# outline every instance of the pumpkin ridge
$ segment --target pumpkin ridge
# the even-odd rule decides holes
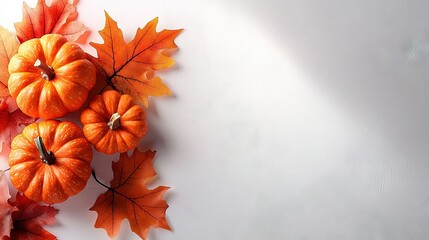
[[[58,81],[61,79],[57,79],[53,81],[52,82],[52,83],[56,91],[65,92],[67,88],[66,84],[68,84],[72,85],[72,87],[68,86],[68,88],[76,92],[72,94],[58,94],[58,96],[62,104],[68,111],[68,112],[72,112],[78,110],[85,102],[89,94],[88,89],[84,88],[79,85],[69,81]],[[72,97],[74,96],[78,96],[78,99],[74,99],[74,100],[67,99],[68,97]],[[79,90],[83,90],[84,91],[79,91]]]
[[[112,142],[112,135],[114,132],[114,130],[107,129],[107,131],[105,135],[97,142],[96,141],[94,145],[97,150],[105,148],[107,146],[108,151],[107,149],[106,153],[109,154],[114,154],[112,153],[116,152],[116,145],[113,145]],[[107,127],[107,124],[106,125]]]
[[[16,147],[15,143],[16,144],[18,145],[20,150],[30,151],[34,154],[38,152],[33,143],[26,135],[22,134],[21,134],[17,136],[16,136],[13,141],[13,143]],[[20,142],[17,142],[18,141]]]
[[[86,59],[86,54],[76,43],[72,42],[65,42],[58,50],[55,56],[51,65],[53,68],[58,69],[64,66],[68,63],[83,59]]]
[[[57,73],[56,79],[53,81],[64,81],[78,86],[82,88],[83,88],[89,92],[89,90],[88,86],[83,85],[78,82],[75,82],[70,80],[66,77],[61,74],[61,72]]]
[[[102,104],[104,104],[110,119],[111,115],[117,112],[121,97],[121,95],[119,92],[113,91],[107,91],[102,94]]]
[[[126,124],[125,126],[121,126],[121,128],[117,129],[117,131],[121,131],[122,134],[124,132],[130,134],[131,136],[136,138],[140,138],[140,136],[139,136],[133,132],[126,128]]]
[[[134,100],[130,97],[132,96],[126,95],[122,95],[118,104],[118,107],[117,111],[121,116],[121,117],[135,105]]]
[[[18,187],[20,188],[16,188],[20,191],[24,191],[28,188],[36,173],[40,163],[39,162],[37,159],[34,159],[34,161],[27,161],[19,163],[15,165],[14,164],[14,169],[12,169],[11,170],[11,175],[15,174],[16,170],[15,169],[18,168],[26,168],[30,167],[30,174],[27,174],[27,179],[22,179],[23,177],[21,174],[19,179],[20,183],[24,183],[26,185],[17,186],[17,184],[12,182],[14,186]],[[30,181],[28,180],[31,179]],[[27,181],[22,181],[25,180]]]
[[[7,69],[10,75],[11,74],[25,72],[29,72],[37,74],[39,73],[38,69],[33,67],[34,62],[30,62],[27,58],[22,55],[18,53],[19,54],[16,54],[11,58],[9,62],[8,69]],[[22,69],[19,69],[23,67],[24,67],[26,71],[22,71]],[[17,66],[14,65],[18,65],[18,69]]]
[[[106,122],[109,120],[110,116],[108,112],[102,97],[102,95],[95,95],[97,96],[93,96],[89,103],[87,108],[85,109],[84,110],[81,115],[90,115],[91,117],[91,114],[87,113],[85,113],[85,110],[90,109],[102,116],[103,116],[103,122],[106,121]]]
[[[86,124],[84,127],[84,133],[86,133],[85,135],[88,140],[91,139],[90,143],[91,142],[98,142],[107,134],[108,128],[107,124],[103,124],[102,122],[98,122],[94,123]],[[94,130],[95,128],[96,130],[96,131]]]
[[[144,120],[146,119],[144,110],[139,106],[137,105],[135,105],[129,109],[122,115],[120,116],[126,121],[139,121]]]
[[[27,115],[39,117],[39,112],[37,108],[38,108],[40,99],[40,94],[43,88],[42,84],[44,83],[39,79],[39,81],[35,81],[25,87],[20,91],[19,92],[15,99],[16,99],[17,104],[22,111]],[[23,103],[22,99],[30,99],[32,100],[24,101]],[[32,104],[33,107],[29,108],[29,104]],[[35,113],[37,114],[32,114]]]
[[[39,162],[41,162],[40,158],[38,157],[40,156],[33,156],[33,157],[23,160],[25,161],[18,162],[14,162],[14,167],[24,164],[37,164],[35,163],[39,164]]]
[[[37,150],[34,143],[33,145],[33,141],[38,135],[39,137],[39,124],[37,123],[33,123],[24,128],[24,129],[21,134],[29,143],[29,144],[33,150],[34,149],[36,152]]]
[[[121,127],[122,127],[123,130],[128,132],[139,138],[140,138],[146,135],[147,131],[147,129],[146,125],[141,123],[141,121],[137,120],[127,120],[129,121],[124,121]],[[140,125],[142,125],[138,132],[134,130],[133,129]]]
[[[64,105],[63,101],[61,99],[60,95],[57,90],[54,84],[50,81],[45,80],[45,82],[41,92],[40,91],[39,106],[38,105],[39,112],[39,116],[43,118],[47,118],[48,119],[53,117],[51,116],[63,116],[67,114],[68,110]],[[54,105],[58,106],[57,107],[56,109],[52,109],[53,104]],[[52,104],[48,105],[47,106],[46,102],[50,102]],[[46,107],[50,108],[50,112],[49,109],[44,108]],[[65,107],[67,110],[66,112],[64,109]]]
[[[9,80],[10,79],[17,79],[14,81],[8,82],[8,86],[10,94],[15,98],[16,98],[20,91],[29,85],[36,81],[40,81],[41,80],[39,76],[39,74],[30,72],[19,72],[10,74]],[[14,83],[17,82],[17,84]]]
[[[36,161],[38,161],[39,156],[38,154],[34,152],[30,153],[24,153],[28,151],[29,150],[23,150],[19,149],[18,151],[12,152],[10,153],[9,158],[9,164],[14,165],[14,166],[22,163],[26,163]]]
[[[126,152],[129,147],[129,146],[128,142],[124,139],[122,135],[124,134],[115,134],[116,138],[116,142],[118,146],[118,151],[121,152]],[[122,131],[119,129],[117,129],[117,131]],[[123,143],[124,144],[119,144],[119,143]],[[130,134],[132,134],[131,132]]]
[[[63,192],[69,196],[72,196],[77,194],[82,189],[80,186],[85,186],[87,181],[87,179],[83,179],[72,171],[64,164],[61,167],[57,165],[56,167],[51,169],[53,173],[56,177],[57,181]],[[65,174],[61,171],[66,171],[70,173],[74,177],[78,179],[79,179],[80,183],[74,185],[72,188],[65,186],[70,183],[66,181],[61,177]],[[75,188],[79,185],[78,184],[80,185],[77,189]],[[75,184],[75,183],[76,182],[72,183]]]
[[[63,80],[68,80],[66,81],[72,82],[81,86],[88,90],[88,91],[92,89],[95,85],[96,81],[92,81],[95,83],[93,84],[87,85],[89,84],[81,84],[81,82],[77,81],[73,81],[69,79],[66,75],[69,70],[63,68],[71,68],[73,69],[79,67],[82,65],[91,64],[91,63],[88,59],[84,58],[86,59],[79,59],[72,62],[66,64],[57,68],[56,69],[56,73],[58,77],[59,78]],[[94,66],[89,68],[94,68],[94,72],[96,71]]]
[[[80,127],[76,124],[72,122],[64,121],[58,124],[59,129],[57,130],[56,135],[56,136],[59,135],[60,132],[64,134],[71,132],[72,134],[67,135],[67,138],[62,139],[66,142],[63,142],[63,145],[64,144],[72,140],[79,138],[83,138],[83,133]]]
[[[37,127],[38,136],[40,136],[43,140],[45,146],[48,151],[52,151],[52,142],[54,142],[53,136],[52,135],[52,131],[56,131],[57,125],[58,127],[58,122],[54,120],[48,120],[38,123],[38,129]],[[34,143],[34,139],[27,139],[32,141],[32,143]],[[48,140],[48,141],[45,140],[49,139]]]
[[[81,169],[72,168],[68,166],[69,165],[63,163],[63,161],[68,162],[63,159],[68,159],[70,162],[70,159],[77,159],[79,158],[70,158],[62,157],[64,158],[59,158],[59,163],[57,165],[57,169],[62,168],[60,169],[65,169],[70,172],[74,175],[81,180],[83,181],[81,182],[86,182],[88,179],[90,175],[89,174],[87,178],[79,176],[80,175],[76,173],[75,170],[79,170]],[[83,162],[87,162],[85,160],[81,160],[79,159],[79,161]]]
[[[110,146],[111,151],[114,151],[111,153],[117,152],[117,144],[115,136],[114,138],[115,132],[115,130],[108,129],[109,135],[109,136],[107,140],[108,144],[107,146]],[[107,135],[106,136],[107,138]]]
[[[80,161],[87,162],[85,163],[89,163],[92,161],[86,159],[81,156],[75,156],[71,154],[67,154],[67,150],[70,148],[74,148],[78,146],[82,148],[84,148],[84,146],[80,146],[81,144],[90,146],[88,141],[86,139],[82,138],[75,138],[77,139],[73,139],[65,143],[57,149],[56,150],[54,153],[58,159],[68,158],[77,159]]]
[[[57,175],[55,174],[54,167],[56,165],[45,165],[44,174],[44,183],[47,182],[52,183],[49,185],[42,184],[42,201],[43,201],[50,204],[56,202],[62,202],[66,200],[68,195],[59,180]],[[54,188],[54,192],[56,193],[54,196],[49,192],[53,190],[51,189]],[[44,188],[46,187],[47,189]]]
[[[46,64],[52,67],[53,63],[56,58],[59,51],[64,45],[67,41],[63,36],[54,34],[49,34],[42,36],[40,39],[40,43],[42,47],[44,56],[50,56],[46,58]]]
[[[54,145],[53,143],[50,150],[55,154],[61,146],[65,145],[63,143],[64,139],[58,139],[60,138],[56,136],[61,136],[61,134],[58,134],[58,133],[63,130],[60,128],[60,124],[58,123],[53,131],[53,139]],[[57,120],[52,120],[55,121]],[[62,140],[61,142],[59,141]]]
[[[21,44],[19,48],[18,49],[18,54],[24,58],[26,59],[27,63],[33,65],[36,59],[39,58],[42,62],[46,61],[43,50],[43,47],[40,42],[38,38],[33,38]]]
[[[24,191],[25,195],[28,196],[32,196],[31,200],[35,201],[39,201],[42,200],[43,189],[44,183],[44,170],[45,172],[44,165],[46,164],[42,164],[40,165],[39,165],[33,176],[29,182],[28,186]],[[33,194],[34,190],[36,190],[39,195],[33,196]],[[29,188],[32,186],[37,186],[37,189],[34,189],[36,187]],[[32,191],[32,193],[30,194],[26,192]],[[43,174],[43,177],[39,175]]]
[[[96,109],[89,107],[88,109],[92,110],[93,112],[99,114],[97,115],[101,116],[99,120],[99,122],[103,122],[107,123],[109,120],[111,116],[111,114],[109,115],[107,111],[107,110],[103,112],[97,111],[98,110],[102,110],[100,109]],[[104,108],[106,107],[103,104]]]
[[[50,142],[47,143],[49,144],[45,144],[45,146],[47,150],[53,152],[55,155],[56,149],[56,145],[57,139],[55,138],[55,134],[58,130],[59,125],[59,121],[57,120],[45,120],[44,122],[47,124],[52,125],[54,126],[50,129],[51,130],[45,133],[50,136],[42,136],[39,129],[39,136],[44,137],[50,138]],[[38,126],[39,126],[40,129],[40,125],[42,122],[40,122]]]
[[[80,116],[86,115],[90,115],[92,117],[90,118],[85,118],[83,120],[81,116],[81,122],[85,125],[88,124],[92,124],[104,122],[108,123],[109,118],[108,118],[97,111],[91,108],[86,108],[88,109],[83,110],[89,113],[83,114]]]

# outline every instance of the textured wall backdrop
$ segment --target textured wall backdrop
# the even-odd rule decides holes
[[[173,97],[152,99],[149,113],[150,132],[141,148],[150,147],[159,151],[154,164],[160,176],[154,184],[172,186],[167,198],[170,207],[166,214],[173,231],[151,230],[148,239],[197,240],[323,239],[380,240],[429,239],[429,2],[414,0],[264,0],[217,0],[205,1],[183,0],[157,0],[101,1],[79,0],[79,19],[93,30],[88,41],[102,42],[96,31],[104,27],[104,9],[118,22],[126,38],[131,39],[136,28],[159,15],[159,28],[185,28],[177,40],[180,50],[175,55],[176,67],[160,74],[174,93]],[[86,189],[80,194],[59,206],[58,225],[47,228],[61,239],[109,239],[103,230],[92,228],[97,214],[87,211],[103,189],[91,179]],[[0,25],[12,29],[12,23],[21,19],[21,0],[12,0],[0,2]],[[110,180],[110,159],[98,154],[94,165],[101,172],[100,177],[105,182]],[[124,222],[119,239],[137,239]],[[4,153],[0,162],[1,169],[6,167]],[[85,49],[94,53],[88,44]],[[31,6],[36,0],[28,0]]]

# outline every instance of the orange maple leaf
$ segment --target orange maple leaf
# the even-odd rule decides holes
[[[77,0],[53,0],[49,6],[46,4],[46,0],[38,0],[35,8],[30,8],[24,1],[22,13],[23,17],[21,22],[15,24],[17,35],[21,43],[33,38],[39,38],[48,33],[55,33],[63,35],[70,41],[76,41],[84,34],[87,28],[84,24],[76,20],[77,18],[77,12],[76,8]]]
[[[0,98],[8,96],[9,94],[7,90],[8,80],[9,78],[8,65],[13,55],[17,53],[19,45],[20,45],[15,35],[6,29],[0,26]]]
[[[108,235],[112,238],[118,234],[120,227],[122,221],[126,218],[130,221],[131,230],[140,236],[140,238],[145,239],[150,227],[160,227],[169,230],[171,230],[165,217],[165,212],[169,205],[162,199],[163,195],[170,187],[160,186],[151,190],[147,189],[146,185],[156,174],[152,165],[152,161],[155,155],[154,151],[141,152],[136,148],[133,152],[132,156],[128,157],[127,153],[120,154],[119,162],[112,162],[112,168],[115,176],[111,182],[111,188],[98,181],[94,173],[93,175],[97,182],[106,187],[108,191],[98,197],[95,203],[90,209],[97,212],[98,216],[95,225],[96,228],[102,228],[106,230]]]
[[[104,44],[90,43],[97,51],[99,65],[105,72],[107,85],[120,92],[129,94],[137,101],[148,107],[148,96],[156,96],[169,95],[172,93],[165,84],[161,81],[160,77],[154,76],[154,71],[159,70],[166,69],[172,66],[174,62],[170,55],[178,47],[173,41],[182,30],[164,30],[160,32],[156,32],[156,28],[158,20],[157,17],[151,21],[143,28],[138,29],[134,38],[131,42],[126,43],[121,30],[113,19],[105,11],[106,20],[104,29],[99,32],[104,41]]]

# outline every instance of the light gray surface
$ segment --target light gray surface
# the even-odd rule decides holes
[[[96,31],[104,27],[103,8],[117,21],[129,40],[137,28],[156,16],[160,16],[160,28],[186,28],[176,41],[181,49],[174,56],[178,65],[172,70],[160,74],[175,94],[172,98],[152,99],[149,114],[150,134],[141,144],[159,150],[155,165],[160,176],[153,186],[164,184],[172,187],[167,197],[170,207],[166,215],[174,231],[151,230],[148,239],[200,240],[237,239],[297,239],[301,240],[326,239],[381,240],[428,239],[429,235],[429,109],[429,1],[348,0],[278,0],[196,1],[190,0],[162,1],[97,1],[81,0],[79,6],[81,20],[93,30],[89,41],[102,42]],[[60,205],[59,224],[48,229],[63,239],[108,239],[103,230],[92,228],[96,214],[87,210],[104,189],[91,180],[87,188],[79,195]],[[0,10],[0,25],[12,28],[11,23],[20,19],[20,1],[2,3]],[[106,183],[109,179],[110,158],[98,155],[93,165]],[[123,223],[120,239],[136,239],[127,224]]]

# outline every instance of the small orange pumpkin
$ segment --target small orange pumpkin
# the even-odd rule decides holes
[[[27,41],[20,45],[18,52],[11,58],[8,68],[10,75],[8,82],[8,88],[10,93],[16,100],[18,107],[26,114],[32,117],[50,119],[64,116],[69,112],[76,111],[86,102],[89,92],[94,86],[96,82],[96,67],[87,59],[86,54],[76,43],[67,41],[66,38],[58,34],[49,34],[37,39],[32,39]]]
[[[140,139],[145,135],[147,130],[146,117],[144,110],[139,105],[135,104],[131,96],[126,94],[122,95],[115,90],[105,91],[102,95],[95,96],[90,102],[88,108],[84,109],[81,114],[81,121],[83,124],[83,132],[88,141],[93,144],[96,150],[108,154],[112,154],[116,152],[125,152],[136,147]]]
[[[22,133],[16,136],[13,140],[11,146],[11,151],[9,156],[10,176],[12,184],[20,191],[24,193],[28,198],[36,202],[41,201],[50,204],[62,202],[81,191],[86,185],[91,174],[92,148],[88,141],[83,137],[83,133],[79,126],[71,122],[54,120],[46,120],[39,123],[34,123],[29,125],[24,128]]]

